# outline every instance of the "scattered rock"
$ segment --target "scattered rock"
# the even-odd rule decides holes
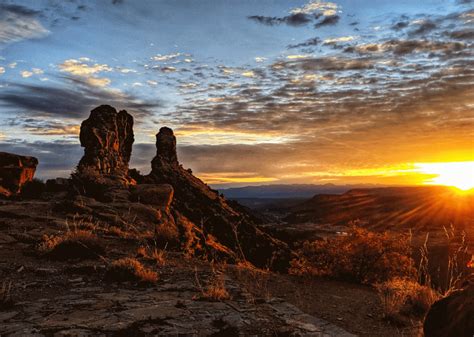
[[[19,193],[25,184],[33,180],[38,161],[35,157],[23,156],[4,152],[0,152],[0,195],[8,197]]]
[[[424,324],[424,333],[426,337],[470,337],[474,336],[474,283],[471,279],[464,288],[453,292],[446,297],[434,303],[428,312]]]

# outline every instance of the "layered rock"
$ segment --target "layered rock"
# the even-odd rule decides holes
[[[117,112],[115,108],[108,105],[102,105],[92,110],[90,116],[81,124],[80,139],[81,145],[84,149],[84,155],[78,164],[76,172],[72,175],[73,181],[71,186],[73,191],[77,193],[91,196],[104,201],[128,200],[129,196],[128,186],[135,183],[129,176],[129,164],[134,140],[133,125],[133,117],[124,110]]]
[[[80,138],[81,146],[85,148],[84,155],[80,161],[78,167],[78,172],[91,171],[100,174],[128,178],[128,168],[134,140],[133,125],[133,117],[124,110],[117,112],[116,109],[108,105],[101,105],[91,111],[90,117],[81,124]]]
[[[474,279],[467,282],[463,289],[452,292],[446,297],[434,303],[427,314],[424,324],[424,333],[426,337],[470,337],[474,336]]]
[[[211,242],[217,242],[224,246],[221,250],[231,249],[241,259],[246,259],[260,267],[272,267],[276,269],[286,269],[289,258],[289,251],[285,244],[273,238],[258,228],[249,214],[231,206],[217,191],[213,190],[189,171],[185,169],[179,164],[176,151],[176,139],[171,129],[163,127],[156,136],[156,155],[152,162],[152,171],[143,181],[147,183],[170,184],[174,190],[174,199],[171,207],[175,212],[189,220],[200,230],[200,236]]]
[[[17,194],[21,191],[22,187],[33,179],[38,163],[37,157],[23,156],[4,152],[0,152],[0,195],[6,196],[6,197]]]

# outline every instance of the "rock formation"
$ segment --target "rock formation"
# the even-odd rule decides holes
[[[474,336],[474,279],[467,282],[463,289],[455,291],[450,294],[446,297],[434,303],[427,314],[424,324],[424,333],[426,337],[470,337]]]
[[[90,170],[105,175],[128,178],[128,167],[134,140],[133,127],[133,117],[124,110],[118,112],[112,107],[108,105],[102,105],[91,111],[90,117],[81,124],[80,138],[81,146],[85,148],[84,155],[80,161],[78,167],[79,172]]]
[[[22,156],[4,152],[0,152],[0,195],[6,196],[6,197],[20,193],[22,187],[33,179],[38,163],[38,161],[36,157]]]
[[[128,186],[135,183],[129,176],[129,162],[134,141],[133,126],[133,117],[124,110],[117,113],[116,109],[108,105],[101,105],[91,111],[90,117],[81,124],[80,139],[81,145],[84,149],[84,154],[77,167],[77,171],[72,175],[73,181],[71,187],[73,192],[90,196],[104,201],[121,200],[129,200]]]
[[[289,260],[289,251],[286,245],[260,230],[255,224],[253,218],[247,213],[230,205],[217,191],[213,190],[189,171],[183,168],[178,162],[176,150],[176,139],[171,129],[163,127],[156,136],[156,144],[157,152],[155,157],[152,161],[152,172],[144,178],[144,183],[169,184],[174,187],[174,199],[172,205],[173,211],[187,218],[202,231],[201,235],[207,238],[216,239],[220,244],[234,252],[242,259],[246,259],[260,267],[269,267],[272,262],[275,269],[285,269]]]

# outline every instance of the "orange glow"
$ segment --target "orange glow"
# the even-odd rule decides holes
[[[461,190],[466,191],[474,188],[474,161],[468,161],[464,162],[431,163],[419,163],[415,164],[416,169],[426,174],[433,175],[432,178],[424,182],[426,184],[442,185],[455,187]]]

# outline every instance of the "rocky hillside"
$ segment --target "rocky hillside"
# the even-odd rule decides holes
[[[306,223],[304,222],[340,225],[356,220],[360,223],[373,229],[404,229],[413,228],[426,231],[432,229],[438,229],[452,224],[458,228],[467,230],[472,227],[474,216],[474,194],[464,195],[448,187],[432,186],[423,186],[419,187],[394,187],[351,190],[341,195],[316,195],[311,199],[292,208],[291,213],[284,219],[289,223]]]

